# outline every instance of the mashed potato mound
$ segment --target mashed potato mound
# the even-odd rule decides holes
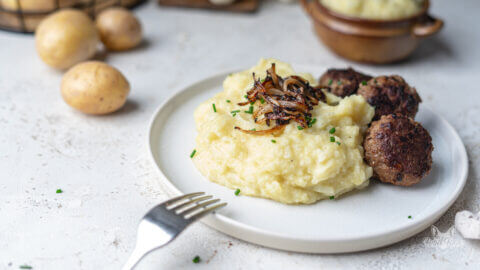
[[[193,160],[199,171],[211,181],[233,189],[240,189],[240,194],[267,198],[287,204],[308,204],[353,190],[362,188],[368,185],[368,180],[372,175],[372,169],[363,160],[362,136],[374,114],[374,109],[360,96],[355,95],[342,99],[328,95],[329,102],[334,102],[339,104],[332,106],[322,102],[311,111],[312,117],[318,120],[311,128],[299,130],[293,120],[287,125],[283,133],[276,135],[250,135],[234,129],[235,125],[245,129],[269,129],[266,125],[259,125],[254,122],[251,114],[244,113],[249,107],[236,105],[245,100],[244,95],[253,86],[252,71],[260,78],[266,77],[266,70],[275,62],[277,74],[283,77],[296,74],[289,65],[272,59],[266,60],[262,59],[255,67],[245,71],[229,75],[223,83],[224,90],[200,105],[194,114],[198,135],[196,139],[196,153]],[[313,85],[317,84],[310,74],[297,74],[308,80]],[[240,110],[235,116],[230,112]],[[334,135],[328,132],[334,127]],[[212,104],[215,104],[216,112],[214,112]],[[335,137],[335,142],[331,142],[331,137]]]
[[[318,0],[326,7],[338,13],[350,16],[371,19],[381,19],[385,20],[405,18],[415,14],[420,11],[423,6],[424,0]]]

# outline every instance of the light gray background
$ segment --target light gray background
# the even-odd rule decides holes
[[[147,42],[142,48],[126,53],[111,53],[104,60],[122,71],[133,85],[127,106],[113,115],[98,117],[87,116],[72,110],[61,99],[59,89],[62,73],[49,68],[37,58],[33,36],[0,32],[0,269],[17,269],[20,264],[30,264],[36,269],[119,269],[133,247],[137,222],[147,209],[166,198],[156,170],[147,153],[147,130],[150,117],[158,105],[180,87],[223,70],[254,65],[260,57],[273,57],[290,62],[329,67],[344,67],[348,65],[376,74],[399,74],[416,87],[426,105],[445,117],[458,131],[467,147],[470,161],[469,179],[465,189],[453,207],[431,228],[410,239],[386,248],[347,255],[308,255],[272,250],[233,239],[198,223],[190,227],[187,232],[169,246],[155,252],[140,264],[139,269],[420,269],[478,269],[480,265],[480,242],[466,241],[452,228],[455,212],[465,209],[479,211],[480,175],[476,166],[480,161],[480,49],[480,25],[476,14],[480,9],[480,1],[433,1],[432,13],[446,20],[446,27],[439,35],[425,42],[408,61],[389,66],[368,66],[349,62],[332,55],[313,35],[310,22],[298,5],[286,5],[275,2],[262,3],[259,13],[246,15],[159,7],[153,2],[134,10],[143,22]],[[198,265],[190,262],[195,255],[200,255],[204,261]],[[57,188],[64,189],[64,194],[55,194]]]

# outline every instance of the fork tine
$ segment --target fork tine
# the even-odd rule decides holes
[[[177,210],[182,211],[190,209],[190,208],[185,209],[185,207],[189,206],[190,205],[197,205],[193,203],[204,201],[212,198],[214,196],[208,195],[206,196],[204,196],[189,200],[184,202],[185,203],[180,203],[180,204],[168,210],[172,210],[177,211]]]
[[[228,204],[226,203],[221,203],[206,209],[191,216],[188,219],[196,220],[201,218],[210,213],[216,210],[226,206]]]
[[[212,212],[227,205],[227,203],[222,203],[211,207],[207,208],[204,210],[200,212],[198,212],[188,218],[191,219],[195,220],[199,219]]]
[[[196,193],[192,193],[179,196],[166,201],[161,204],[166,206],[168,206],[167,207],[176,202],[178,202],[185,199],[190,198],[191,198],[206,194],[204,193],[206,192],[194,192]]]
[[[199,209],[204,208],[212,204],[216,203],[220,201],[220,199],[214,199],[196,205],[196,206],[190,208],[183,212],[182,215],[186,216],[192,214],[198,210]]]

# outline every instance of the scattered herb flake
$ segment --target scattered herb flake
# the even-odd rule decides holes
[[[276,140],[272,139],[271,141],[272,143],[276,143]]]
[[[236,189],[234,193],[237,197],[240,193],[240,189]]]
[[[367,85],[367,83],[364,79],[361,83],[363,85]]]
[[[229,112],[231,113],[234,118],[238,112],[239,114],[240,112],[240,110],[236,110]]]
[[[252,129],[250,130],[252,131],[256,131],[256,129],[254,128]]]
[[[330,200],[334,200],[335,198],[335,196],[330,196],[329,198]]]
[[[335,127],[332,127],[329,131],[330,134],[334,134],[336,130]]]
[[[260,100],[261,104],[264,104],[265,102],[265,101],[262,97]]]
[[[331,136],[330,138],[330,142],[335,142],[335,137]]]
[[[216,107],[214,102],[212,105],[212,107],[214,112],[216,113],[217,112]]]
[[[243,98],[248,99],[248,96],[246,95],[243,96],[245,97]]]
[[[412,216],[410,215],[407,217],[410,219],[412,219]]]
[[[334,82],[333,81],[331,78],[328,83],[328,85],[330,85]]]
[[[308,121],[308,126],[310,129],[313,125],[314,124],[316,123],[317,119],[315,118],[311,119]]]
[[[297,126],[297,127],[298,130],[302,130],[305,129],[301,126]]]
[[[228,103],[232,102],[230,100],[226,100],[227,104]]]
[[[249,114],[253,114],[253,106],[250,106],[248,111],[244,111],[244,112]]]
[[[335,142],[338,144],[336,145],[341,145],[341,143],[339,142]]]
[[[196,256],[192,259],[192,262],[197,264],[198,263],[201,261],[200,255],[199,257],[198,255]]]
[[[19,266],[19,269],[33,269],[33,267],[28,265],[23,265]]]
[[[57,194],[62,193],[63,193],[63,190],[61,189],[57,189],[56,192]]]
[[[196,149],[194,149],[191,154],[190,157],[191,158],[193,158],[196,153]]]

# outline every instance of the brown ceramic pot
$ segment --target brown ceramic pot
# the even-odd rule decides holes
[[[380,64],[389,63],[401,60],[410,55],[418,45],[419,41],[440,31],[443,26],[443,21],[439,19],[434,18],[428,14],[429,1],[425,0],[422,10],[418,13],[407,18],[391,20],[375,20],[351,17],[333,12],[322,5],[319,0],[300,0],[305,10],[313,20],[315,31],[324,44],[337,54],[348,59],[356,61]]]

